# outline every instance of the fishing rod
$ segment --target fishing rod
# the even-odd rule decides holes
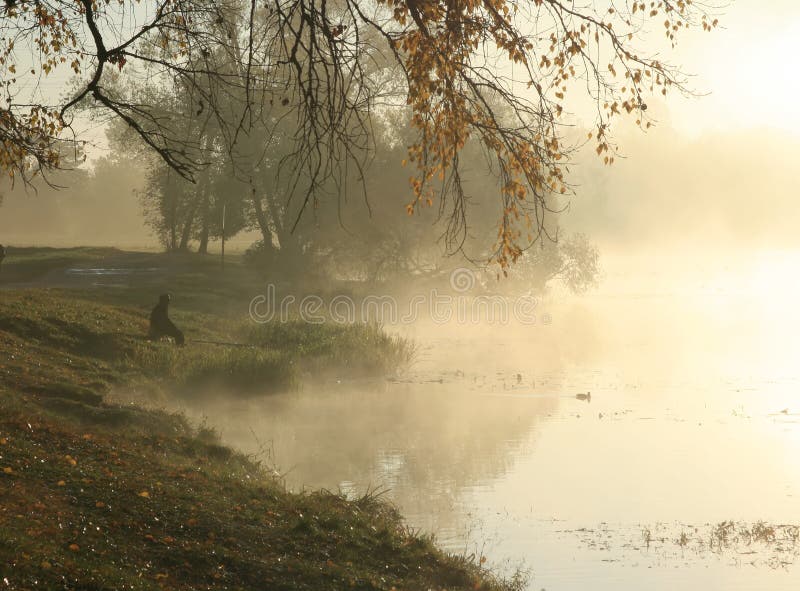
[[[189,339],[188,342],[196,343],[201,344],[207,344],[221,346],[241,347],[250,348],[256,348],[257,346],[252,344],[231,342],[227,341],[206,340],[202,339]]]

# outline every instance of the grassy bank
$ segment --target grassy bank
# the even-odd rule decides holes
[[[234,261],[222,275],[207,259],[91,252],[86,265],[135,264],[143,268],[166,268],[167,272],[143,274],[124,286],[83,284],[80,274],[72,285],[52,289],[50,276],[63,277],[52,261],[64,259],[57,251],[30,252],[31,268],[18,258],[15,277],[24,279],[24,287],[17,287],[3,274],[0,303],[0,583],[11,589],[497,589],[503,587],[474,563],[439,552],[429,539],[409,533],[394,510],[371,496],[353,502],[325,492],[298,495],[287,493],[263,466],[222,446],[208,430],[195,428],[179,415],[104,402],[109,390],[193,394],[205,389],[262,393],[294,387],[303,379],[332,370],[379,376],[408,361],[411,347],[374,326],[291,323],[256,325],[246,320],[247,301],[262,280]],[[158,292],[175,293],[174,319],[190,339],[187,347],[145,340],[148,313]],[[201,343],[197,341],[235,343],[239,346]]]
[[[177,347],[169,341],[151,342],[146,339],[149,305],[119,305],[92,301],[92,294],[60,289],[28,289],[0,291],[0,358],[4,359],[0,382],[10,388],[25,391],[56,383],[76,384],[103,393],[118,385],[135,386],[144,391],[165,391],[197,396],[204,390],[220,388],[249,395],[292,389],[298,385],[302,376],[338,372],[342,375],[384,376],[409,363],[414,349],[409,343],[387,334],[375,325],[311,325],[299,321],[258,325],[241,316],[216,316],[201,312],[177,310],[173,317],[187,334],[187,347]]]
[[[113,407],[96,407],[94,413],[65,414],[60,408],[45,410],[32,399],[0,391],[0,562],[6,589],[494,589],[500,586],[472,563],[440,552],[428,539],[407,532],[395,510],[369,496],[353,502],[325,492],[298,495],[288,493],[258,465],[211,440],[208,433],[195,431],[178,416]]]

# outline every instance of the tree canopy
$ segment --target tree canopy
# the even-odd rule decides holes
[[[405,156],[411,175],[407,212],[437,203],[446,223],[445,238],[450,249],[459,249],[467,237],[470,194],[462,181],[461,153],[470,144],[479,145],[497,179],[495,199],[501,204],[495,243],[488,258],[506,268],[530,245],[546,237],[555,196],[570,191],[566,171],[571,147],[564,135],[570,106],[588,98],[595,113],[589,136],[602,160],[612,163],[616,151],[609,132],[615,119],[629,114],[639,126],[648,127],[647,100],[654,94],[686,89],[683,74],[660,58],[650,39],[659,29],[670,46],[684,28],[711,30],[718,25],[712,7],[690,0],[619,1],[504,0],[5,0],[0,28],[0,167],[22,180],[60,166],[65,143],[75,141],[77,109],[87,109],[96,122],[104,116],[122,121],[179,176],[195,181],[207,166],[208,146],[184,133],[186,126],[167,114],[159,102],[142,100],[141,84],[181,87],[190,104],[183,106],[201,128],[213,124],[216,148],[229,153],[232,166],[245,182],[255,182],[252,172],[267,167],[288,179],[286,201],[299,200],[292,228],[321,197],[332,180],[344,178],[368,164],[373,146],[373,123],[398,107],[408,108],[414,133]],[[73,76],[68,93],[47,92],[43,79],[65,79],[64,70]],[[276,142],[290,146],[277,158],[270,152]]]

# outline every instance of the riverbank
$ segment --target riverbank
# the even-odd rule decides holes
[[[33,253],[46,274],[19,266],[12,270],[27,281],[24,290],[4,282],[0,303],[0,556],[6,588],[157,589],[499,589],[505,586],[472,561],[440,552],[428,537],[408,531],[396,511],[371,495],[351,502],[328,492],[289,494],[264,465],[220,445],[214,433],[175,415],[134,405],[117,405],[106,402],[107,393],[125,389],[144,400],[207,389],[250,395],[295,387],[305,374],[348,364],[351,371],[377,375],[408,359],[410,348],[375,327],[289,324],[254,327],[243,317],[247,297],[260,281],[235,261],[221,274],[203,258],[183,257],[165,272],[145,274],[126,285],[83,283],[66,274],[76,284],[56,289],[59,265],[42,264],[60,253]],[[174,319],[189,337],[189,346],[180,349],[168,342],[151,343],[143,338],[154,294],[171,290],[175,297]],[[142,254],[141,270],[165,262]],[[192,341],[235,342],[243,346],[210,345]],[[126,254],[111,252],[117,269]]]

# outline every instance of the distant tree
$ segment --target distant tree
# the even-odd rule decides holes
[[[525,251],[514,266],[508,272],[509,288],[522,292],[537,294],[542,292],[556,281],[573,293],[582,293],[596,285],[599,275],[599,254],[597,248],[583,234],[574,234],[551,241],[544,241]]]
[[[662,30],[671,45],[682,28],[712,29],[718,23],[705,4],[683,0],[566,2],[559,0],[349,0],[312,2],[305,0],[17,0],[0,7],[0,77],[4,93],[0,105],[0,168],[21,177],[60,165],[56,140],[70,134],[74,106],[88,100],[101,112],[122,120],[179,175],[194,181],[203,164],[202,147],[187,141],[174,121],[160,117],[158,104],[140,102],[109,82],[113,77],[134,78],[153,65],[160,79],[181,80],[193,93],[196,118],[215,118],[231,154],[259,120],[269,126],[292,120],[291,149],[278,165],[293,178],[287,200],[299,198],[293,229],[315,202],[329,179],[346,174],[346,165],[362,166],[371,149],[371,121],[391,104],[408,104],[416,134],[406,157],[412,168],[410,214],[440,198],[450,220],[445,240],[451,249],[461,248],[467,235],[468,206],[462,181],[461,152],[472,138],[480,142],[498,178],[495,193],[500,212],[491,258],[504,267],[519,258],[525,247],[546,236],[551,193],[567,193],[566,165],[570,149],[561,134],[568,96],[581,93],[597,106],[592,139],[601,158],[612,163],[615,149],[610,139],[611,123],[625,113],[647,127],[647,96],[683,85],[682,74],[643,48],[649,25]],[[58,99],[41,95],[35,80],[66,66],[81,80],[73,94]]]
[[[225,162],[224,157],[218,164],[210,165],[199,174],[197,183],[191,183],[177,174],[160,160],[151,161],[147,171],[147,183],[139,195],[146,224],[150,227],[166,250],[187,251],[193,241],[197,243],[197,253],[207,254],[210,240],[220,238],[224,231],[226,238],[231,239],[249,224],[242,192],[231,191],[231,180],[225,176]]]
[[[406,201],[410,194],[407,182],[408,172],[400,163],[412,132],[406,122],[408,113],[400,110],[375,121],[374,159],[365,171],[353,171],[343,180],[350,188],[363,182],[369,196],[369,208],[356,196],[343,201],[321,200],[310,215],[305,217],[288,239],[295,241],[302,254],[281,248],[282,239],[275,233],[270,241],[271,248],[265,249],[262,242],[257,249],[261,262],[275,268],[307,269],[340,279],[393,283],[399,287],[410,278],[447,284],[452,270],[465,264],[461,257],[448,257],[442,243],[447,230],[448,216],[435,208],[425,208],[403,223],[399,223],[393,205]],[[509,271],[509,278],[504,289],[539,293],[559,281],[572,291],[580,292],[592,286],[598,275],[598,252],[585,236],[569,234],[560,226],[561,215],[553,215],[548,230],[553,239],[542,241],[526,251]],[[479,146],[474,141],[462,151],[461,159],[465,170],[463,182],[473,213],[463,251],[472,261],[481,262],[487,259],[485,236],[492,231],[497,214],[491,178],[484,173],[484,156]],[[270,172],[257,182],[265,203],[271,201],[283,213],[280,193]],[[485,268],[485,286],[491,290],[497,274],[497,269]],[[331,194],[338,190],[335,185],[328,189]]]
[[[192,233],[197,207],[197,199],[191,190],[191,185],[166,166],[155,166],[148,171],[146,187],[139,194],[142,205],[145,222],[151,229],[165,250],[186,250]]]
[[[233,190],[225,175],[231,172],[231,159],[215,121],[195,117],[194,87],[187,86],[181,79],[166,79],[157,84],[147,82],[129,83],[124,87],[117,81],[115,91],[127,93],[141,103],[157,105],[152,110],[154,117],[171,121],[172,130],[176,137],[182,137],[186,145],[191,145],[204,163],[193,182],[180,175],[161,158],[156,158],[135,132],[121,121],[114,122],[109,128],[107,134],[112,150],[122,157],[133,158],[145,163],[147,183],[139,195],[146,222],[167,250],[188,250],[191,242],[196,240],[198,253],[208,253],[209,240],[222,236],[224,218],[226,236],[230,238],[247,226],[242,195]]]

